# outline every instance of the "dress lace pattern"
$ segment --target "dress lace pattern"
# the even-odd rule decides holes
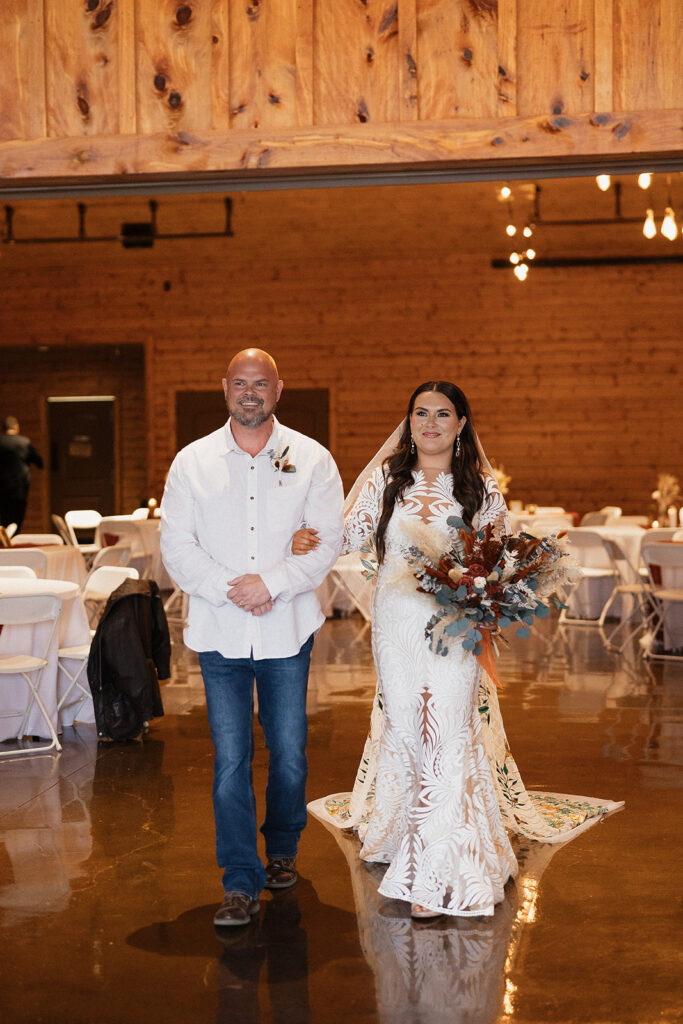
[[[433,482],[417,471],[412,485],[395,508],[385,535],[386,555],[378,574],[373,599],[373,652],[378,682],[370,729],[353,793],[333,795],[310,805],[311,812],[342,827],[355,827],[362,842],[362,860],[389,864],[379,889],[384,896],[410,901],[440,912],[461,916],[492,915],[507,879],[517,873],[517,864],[505,827],[545,841],[565,841],[567,830],[580,828],[588,818],[617,806],[574,798],[570,807],[560,795],[539,794],[535,800],[527,795],[506,741],[494,690],[474,656],[452,646],[447,658],[430,652],[423,630],[431,612],[431,597],[396,585],[395,575],[402,565],[403,526],[416,517],[445,534],[447,517],[463,513],[453,496],[451,476],[442,472]],[[364,486],[345,524],[344,553],[360,549],[377,530],[384,482],[380,467]],[[494,480],[486,478],[487,497],[473,524],[478,528],[507,514],[504,500]]]

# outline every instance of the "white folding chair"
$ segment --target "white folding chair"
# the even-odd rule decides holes
[[[52,514],[51,517],[52,524],[57,532],[62,538],[66,545],[78,547],[78,543],[74,531],[70,530],[64,518],[56,514]]]
[[[583,515],[580,521],[580,527],[587,527],[604,525],[608,518],[606,513],[598,511],[592,511]]]
[[[105,519],[106,531],[116,535],[118,539],[117,543],[130,547],[130,552],[129,564],[137,569],[141,578],[149,578],[152,562],[152,555],[147,549],[144,539],[144,535],[135,520],[123,520],[109,521]]]
[[[671,612],[675,607],[683,605],[683,544],[666,543],[648,544],[641,550],[648,571],[655,613],[652,631],[656,637],[660,629],[664,631]],[[664,660],[683,661],[683,655],[678,655],[644,650],[644,656],[656,660]],[[664,583],[663,578],[672,570],[679,570],[681,583],[673,586]]]
[[[90,651],[90,644],[84,644],[58,649],[58,667],[67,677],[69,682],[57,705],[58,712],[67,704],[81,703],[92,696],[87,681],[87,675],[84,686],[82,678],[88,662]],[[65,661],[77,661],[78,665],[73,675]],[[80,696],[70,697],[74,690],[80,691]]]
[[[0,566],[20,565],[27,566],[33,569],[37,577],[45,577],[47,570],[47,558],[45,553],[35,548],[4,548],[0,550]]]
[[[148,507],[139,507],[132,511],[132,520],[140,520],[148,518]]]
[[[64,545],[64,540],[58,533],[46,534],[26,534],[22,533],[13,535],[11,540],[12,546],[21,546],[22,544],[41,545],[49,546],[52,545]]]
[[[113,591],[126,579],[139,579],[138,569],[128,566],[102,566],[94,571],[88,578],[84,587],[82,596],[91,628],[99,613]]]
[[[610,538],[602,538],[603,545],[615,574],[616,584],[603,609],[604,620],[606,620],[613,603],[617,597],[622,596],[622,616],[617,626],[607,636],[601,625],[600,630],[603,641],[608,649],[622,653],[632,639],[649,626],[655,615],[654,606],[651,599],[651,587],[649,582],[644,581],[637,570],[631,563],[620,545]],[[621,645],[616,644],[616,637],[621,631],[625,631],[624,639]]]
[[[0,577],[11,578],[37,578],[36,573],[31,567],[23,565],[8,565],[6,566],[0,565]]]
[[[612,567],[587,566],[581,562],[586,552],[600,552],[601,559],[607,562],[601,534],[588,530],[579,528],[567,530],[567,534],[572,550],[582,567],[582,576],[565,590],[564,604],[568,606],[571,598],[577,596],[580,588],[590,581],[610,578],[616,582],[617,575]],[[570,616],[568,607],[562,609],[559,618],[559,623],[563,625],[586,626],[595,626],[602,627],[604,623],[608,601],[604,602],[599,618],[583,618],[576,616]]]
[[[91,542],[81,543],[78,539],[77,530],[83,530],[96,531],[102,517],[98,511],[93,509],[83,509],[79,510],[71,510],[66,513],[64,518],[68,529],[71,533],[76,544],[80,549],[85,558],[93,558],[95,554],[99,549],[99,544]]]
[[[8,538],[12,538],[16,533],[18,528],[16,523],[10,523],[5,528]]]
[[[59,751],[61,747],[54,727],[39,692],[42,677],[54,638],[61,607],[61,599],[56,595],[16,595],[0,597],[0,626],[35,625],[44,624],[47,628],[47,638],[41,656],[18,652],[0,655],[0,686],[4,675],[21,675],[27,684],[28,696],[25,709],[0,713],[0,717],[20,717],[21,721],[16,737],[21,744],[34,705],[38,706],[44,720],[51,742],[47,745],[0,751],[0,757],[12,757],[55,749]]]
[[[96,554],[91,567],[91,573],[102,566],[126,566],[130,560],[131,554],[131,550],[130,546],[117,544],[101,548]]]

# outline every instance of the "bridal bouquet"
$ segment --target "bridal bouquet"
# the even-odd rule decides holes
[[[565,532],[539,538],[523,532],[517,535],[507,535],[495,524],[489,524],[478,532],[467,526],[461,518],[453,516],[446,521],[450,532],[450,544],[445,551],[434,550],[433,535],[424,534],[404,550],[408,565],[418,583],[417,591],[433,594],[437,609],[426,624],[425,632],[431,651],[446,656],[450,637],[462,637],[462,648],[475,654],[496,684],[495,661],[496,643],[505,640],[499,632],[517,622],[517,637],[528,637],[535,617],[540,619],[548,616],[551,604],[558,608],[564,607],[556,592],[579,576],[581,570],[568,554]]]

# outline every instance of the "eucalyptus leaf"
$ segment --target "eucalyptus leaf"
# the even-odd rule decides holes
[[[549,608],[545,604],[537,603],[535,610],[535,614],[537,618],[542,619],[548,617],[549,613]]]
[[[531,635],[531,631],[525,626],[521,626],[516,632],[517,637],[522,638],[527,638]]]

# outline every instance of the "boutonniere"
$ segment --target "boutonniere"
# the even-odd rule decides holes
[[[289,446],[286,446],[279,456],[273,449],[269,450],[268,454],[273,465],[278,474],[279,486],[283,486],[281,478],[282,473],[296,473],[296,466],[287,459],[287,455],[289,451]]]

